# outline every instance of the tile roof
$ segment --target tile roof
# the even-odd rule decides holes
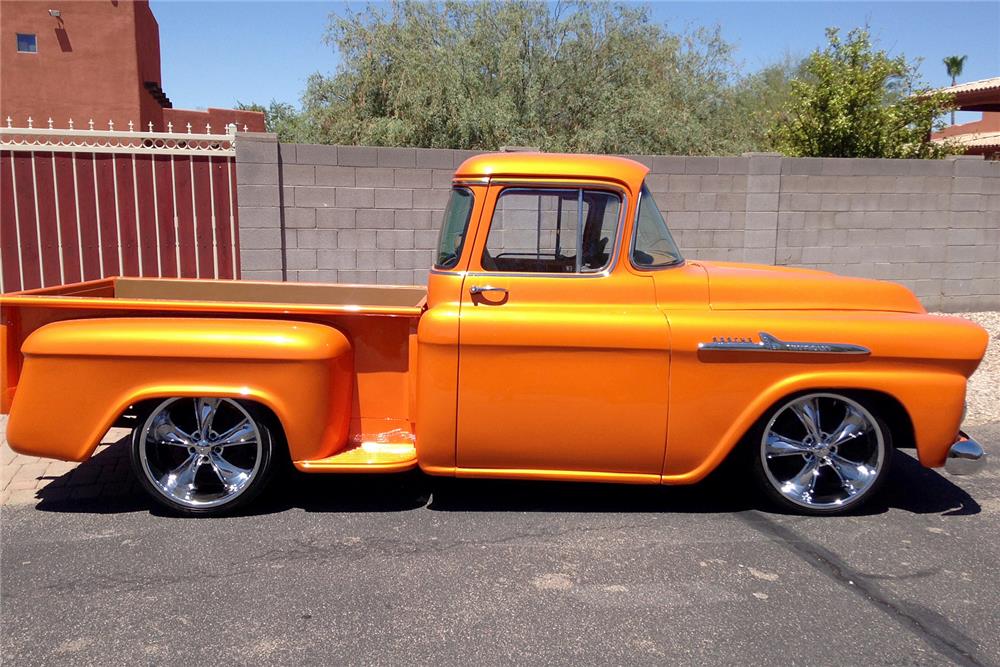
[[[939,89],[936,92],[950,93],[955,94],[982,91],[996,89],[1000,89],[1000,76],[959,84],[952,86]]]
[[[986,132],[962,134],[949,137],[933,139],[938,142],[950,140],[960,145],[968,148],[975,147],[979,148],[990,147],[1000,147],[1000,131],[995,131],[991,132]]]

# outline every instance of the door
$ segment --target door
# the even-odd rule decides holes
[[[457,464],[460,471],[503,471],[615,473],[659,475],[662,468],[666,434],[669,351],[668,323],[656,305],[653,279],[633,273],[615,261],[629,207],[625,192],[609,186],[587,185],[558,187],[493,185],[488,191],[485,211],[494,210],[492,220],[482,220],[464,285],[460,312]]]

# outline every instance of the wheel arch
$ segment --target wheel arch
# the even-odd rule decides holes
[[[906,408],[896,396],[884,391],[867,389],[859,390],[844,389],[836,392],[853,398],[867,407],[878,417],[882,418],[889,427],[894,449],[916,448],[913,421]]]
[[[261,418],[280,440],[283,444],[286,439],[285,428],[281,418],[275,410],[273,403],[258,392],[243,393],[235,394],[231,392],[215,394],[186,394],[181,397],[188,397],[209,396],[215,398],[231,398],[242,404],[249,404],[260,413]],[[178,397],[178,395],[145,395],[137,398],[120,410],[118,416],[112,420],[112,426],[134,427],[141,428],[149,414],[160,404],[169,399]],[[128,423],[123,419],[130,415],[134,417],[134,421]]]
[[[700,459],[686,469],[670,468],[671,450],[680,448],[680,444],[671,444],[668,437],[664,483],[685,484],[700,481],[731,456],[747,438],[780,403],[802,394],[823,391],[843,394],[873,406],[888,423],[892,431],[894,448],[916,447],[920,463],[929,467],[942,465],[949,447],[958,431],[965,394],[965,377],[957,372],[914,370],[888,373],[876,372],[815,372],[784,378],[769,385],[733,411],[732,418],[724,433]]]
[[[96,414],[92,411],[86,419],[89,425],[87,434],[75,444],[75,448],[61,450],[57,453],[44,453],[39,455],[74,461],[84,461],[92,455],[104,434],[114,426],[143,427],[142,422],[151,410],[167,399],[182,397],[204,397],[227,398],[250,403],[262,410],[269,426],[276,427],[282,442],[287,449],[288,438],[286,425],[296,417],[280,399],[267,390],[245,386],[217,385],[172,385],[163,386],[138,386],[116,397]],[[15,430],[13,435],[16,451],[22,451],[24,439],[20,437],[19,431]],[[130,413],[136,417],[130,425],[122,419]]]
[[[891,444],[895,449],[915,447],[912,419],[900,400],[886,391],[869,389],[855,389],[847,387],[836,387],[820,386],[795,391],[780,397],[771,403],[745,431],[727,455],[731,458],[740,448],[759,446],[759,442],[754,436],[759,433],[778,407],[802,396],[819,393],[838,394],[854,400],[866,407],[877,417],[885,421],[890,431]]]

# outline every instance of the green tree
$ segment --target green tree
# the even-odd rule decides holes
[[[800,62],[787,55],[783,61],[766,67],[758,72],[749,75],[734,84],[728,105],[724,112],[733,115],[732,119],[726,123],[734,132],[744,132],[742,136],[734,137],[734,142],[746,146],[745,151],[777,151],[776,140],[772,129],[775,119],[781,115],[791,93],[791,83],[799,74]]]
[[[716,30],[700,29],[677,34],[653,22],[646,7],[617,3],[505,1],[493,0],[434,3],[397,0],[388,5],[370,5],[361,11],[331,16],[326,40],[341,53],[341,67],[333,76],[313,75],[307,84],[300,127],[320,141],[332,143],[491,149],[504,145],[529,145],[552,151],[623,153],[722,154],[758,150],[768,141],[762,116],[746,112],[755,94],[768,87],[767,76],[749,80],[740,77],[729,46]]]
[[[884,50],[874,50],[868,29],[854,29],[842,41],[836,28],[827,29],[828,46],[823,50],[817,50],[803,62],[801,77],[791,82],[791,96],[774,128],[775,143],[784,153],[795,156],[832,157],[937,158],[954,151],[950,144],[929,142],[930,133],[941,126],[936,119],[951,108],[952,98],[946,94],[930,92],[920,84],[916,63],[910,63],[901,55],[891,59]]]
[[[298,110],[292,104],[272,100],[267,108],[258,103],[247,103],[237,102],[236,109],[264,112],[265,116],[265,130],[276,134],[281,142],[308,142],[317,140],[312,133],[312,129],[308,122],[307,116]]]
[[[958,56],[947,56],[943,60],[947,73],[951,78],[951,85],[955,87],[958,78],[962,73],[967,55]],[[955,125],[955,111],[951,110],[951,124]]]

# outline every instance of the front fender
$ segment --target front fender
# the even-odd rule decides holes
[[[777,403],[787,396],[806,391],[834,390],[875,392],[889,395],[901,403],[912,421],[918,458],[923,466],[936,467],[944,464],[948,448],[954,441],[959,428],[964,402],[966,378],[958,373],[887,369],[875,372],[869,369],[848,371],[811,371],[780,378],[754,395],[752,399],[732,409],[730,418],[715,422],[685,423],[671,423],[663,482],[668,483],[694,483],[708,475],[740,442],[746,433]],[[719,429],[715,424],[727,425]]]
[[[756,312],[673,311],[669,314],[672,344],[669,421],[664,471],[664,483],[689,483],[699,481],[716,467],[770,408],[788,395],[807,390],[864,390],[890,395],[902,405],[912,422],[916,448],[922,466],[942,466],[959,429],[968,379],[986,351],[987,335],[982,329],[965,320],[919,314],[864,312],[792,311]],[[855,344],[870,349],[870,355],[809,353],[805,354],[744,351],[711,352],[699,349],[699,344],[728,336],[758,339],[762,330],[783,340]]]
[[[31,334],[22,345],[24,363],[8,421],[7,438],[12,449],[23,454],[74,461],[88,459],[109,427],[128,406],[147,399],[175,396],[217,396],[255,400],[270,409],[281,423],[293,460],[319,459],[333,454],[346,446],[353,390],[353,351],[350,341],[338,329],[313,323],[273,320],[191,318],[111,318],[63,321],[44,326]]]

